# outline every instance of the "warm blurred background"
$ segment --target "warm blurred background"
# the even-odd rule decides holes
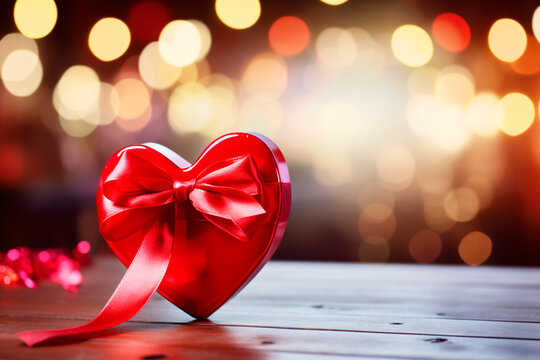
[[[275,140],[288,160],[293,186],[293,207],[288,229],[275,258],[341,261],[540,265],[540,128],[538,119],[540,92],[540,8],[536,1],[515,1],[331,0],[103,1],[18,0],[0,2],[0,78],[0,252],[22,245],[37,249],[90,245],[93,253],[108,251],[97,230],[94,199],[99,174],[107,158],[122,146],[151,141],[168,146],[192,162],[212,139],[229,131],[257,131]]]

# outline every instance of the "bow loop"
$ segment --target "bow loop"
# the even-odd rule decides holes
[[[147,152],[142,152],[138,147],[133,149],[124,149],[117,154],[118,160],[102,184],[101,188],[104,197],[109,200],[116,206],[130,208],[154,207],[168,204],[174,201],[172,186],[174,180],[170,173],[171,169],[165,168],[166,164],[156,164]]]
[[[253,159],[250,155],[246,155],[221,161],[214,164],[202,171],[198,178],[198,182],[213,185],[219,185],[223,187],[233,188],[250,195],[259,195],[262,190],[262,185],[258,173],[256,165]]]
[[[170,182],[159,179],[145,180],[147,179],[120,179],[118,180],[112,180],[108,181],[103,184],[103,195],[110,200],[117,206],[132,208],[149,207],[154,207],[168,204],[176,200],[175,199]]]

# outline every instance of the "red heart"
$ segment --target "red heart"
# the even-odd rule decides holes
[[[187,234],[175,233],[172,255],[166,274],[158,289],[159,293],[182,310],[196,318],[207,318],[248,283],[272,256],[281,241],[289,214],[291,202],[291,191],[289,175],[285,159],[276,145],[270,140],[262,135],[249,133],[235,133],[220,137],[209,145],[196,162],[192,165],[170,150],[158,144],[148,144],[148,151],[156,151],[180,167],[183,180],[195,179],[203,170],[218,162],[243,156],[250,155],[254,161],[262,184],[262,191],[258,201],[266,212],[263,224],[253,231],[247,242],[239,241],[208,221],[189,204],[187,214]],[[113,251],[125,266],[129,266],[143,238],[139,232],[121,240],[105,239]],[[98,192],[98,213],[103,212],[103,203]],[[102,179],[108,175],[106,166],[102,174]]]

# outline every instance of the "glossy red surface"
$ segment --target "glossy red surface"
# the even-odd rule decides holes
[[[248,241],[239,241],[210,222],[197,211],[192,205],[188,204],[185,214],[187,221],[185,232],[175,231],[171,260],[160,286],[157,291],[185,312],[196,318],[207,318],[251,280],[274,253],[283,235],[288,217],[291,203],[291,191],[289,175],[284,157],[272,141],[258,134],[236,133],[221,137],[210,144],[194,164],[182,168],[180,176],[186,179],[194,179],[205,169],[220,161],[250,155],[254,161],[262,185],[261,194],[256,197],[266,213],[262,222],[256,229],[252,229]],[[125,266],[129,266],[141,243],[143,237],[138,233],[120,240],[111,239],[104,233],[105,240]],[[167,149],[160,146],[151,146],[177,164],[187,164],[184,160],[173,154]],[[103,205],[98,195],[98,213]]]

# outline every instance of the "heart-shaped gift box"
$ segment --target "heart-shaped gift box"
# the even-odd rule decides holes
[[[157,144],[135,145],[120,150],[109,159],[101,175],[97,193],[97,208],[100,231],[113,251],[128,269],[117,288],[101,312],[89,323],[74,328],[47,330],[27,331],[17,334],[30,347],[52,339],[87,336],[127,321],[138,312],[156,291],[185,312],[196,318],[206,318],[244,287],[273,255],[283,235],[288,218],[291,202],[291,189],[288,171],[284,157],[274,143],[262,135],[250,133],[233,133],[219,138],[210,144],[195,163],[191,164],[169,149]]]
[[[185,207],[177,217],[177,222],[187,220],[180,231],[177,223],[173,241],[172,254],[166,273],[157,291],[175,305],[195,318],[206,318],[246,285],[272,256],[279,244],[284,232],[291,204],[291,189],[288,171],[284,157],[276,145],[269,139],[259,134],[247,133],[234,133],[220,137],[209,145],[195,163],[191,164],[166,147],[155,144],[138,145],[125,148],[113,155],[103,170],[97,197],[98,217],[102,234],[111,248],[124,265],[129,266],[141,244],[145,233],[137,231],[144,220],[137,211],[128,212],[112,225],[105,222],[105,218],[116,210],[104,193],[103,180],[110,178],[112,172],[117,170],[127,152],[146,159],[172,177],[171,181],[190,183],[212,172],[222,176],[225,171],[219,165],[227,166],[233,159],[240,163],[216,181],[222,185],[229,185],[237,180],[231,179],[246,167],[255,172],[260,189],[254,197],[264,210],[264,214],[246,229],[246,238],[241,241],[211,222],[198,211],[189,200],[180,205]],[[139,157],[130,166],[136,163],[142,179],[151,172]],[[178,201],[167,206],[178,206]],[[239,182],[247,182],[242,177]],[[164,183],[164,188],[171,186]]]

